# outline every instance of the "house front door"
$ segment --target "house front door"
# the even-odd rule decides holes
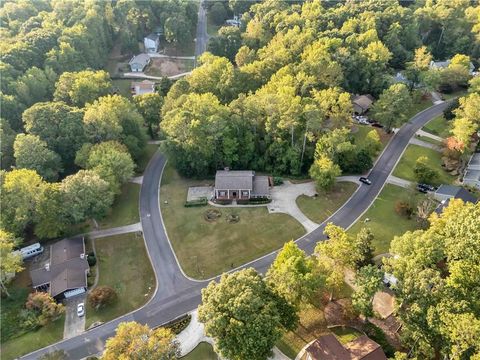
[[[232,198],[236,199],[237,197],[237,193],[238,192],[234,191],[232,193]]]

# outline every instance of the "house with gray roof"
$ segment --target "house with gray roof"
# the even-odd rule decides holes
[[[449,203],[451,199],[460,199],[464,202],[476,203],[478,201],[476,197],[464,188],[459,186],[446,185],[442,185],[434,192],[434,198],[441,202],[435,210],[435,212],[438,214],[442,213],[444,208],[448,207]]]
[[[215,199],[222,200],[246,200],[254,198],[270,198],[270,180],[268,176],[261,176],[255,175],[255,172],[250,170],[227,170],[217,170],[215,178],[215,186],[214,191]]]
[[[143,72],[143,71],[148,64],[149,64],[151,60],[149,55],[145,54],[140,54],[133,57],[132,58],[129,62],[129,66],[130,66],[132,72]]]
[[[145,51],[148,53],[157,53],[159,48],[160,38],[159,34],[152,32],[151,34],[147,35],[144,39],[144,43]]]
[[[440,70],[446,68],[450,65],[451,61],[452,60],[438,61],[434,61],[432,60],[429,65],[429,68],[433,70]],[[473,75],[475,68],[475,67],[471,61],[469,64],[469,71],[470,75]]]
[[[373,96],[372,96],[368,94],[366,95],[358,95],[353,97],[352,99],[352,103],[354,111],[355,114],[360,115],[364,114],[365,113],[369,110],[372,105],[374,100]]]
[[[480,153],[474,153],[471,157],[468,164],[464,174],[463,177],[463,183],[466,185],[472,186],[477,188],[480,189]]]
[[[32,281],[32,286],[38,291],[46,291],[57,300],[70,297],[74,295],[86,292],[87,286],[87,275],[89,271],[89,266],[86,258],[84,237],[75,237],[61,240],[49,246],[50,254],[49,260],[40,267],[30,270],[30,274]]]

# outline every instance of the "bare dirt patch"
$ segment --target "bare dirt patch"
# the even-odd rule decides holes
[[[193,60],[187,59],[179,59],[157,58],[152,58],[150,63],[145,72],[146,74],[154,76],[172,76],[180,74],[191,70],[193,66]]]

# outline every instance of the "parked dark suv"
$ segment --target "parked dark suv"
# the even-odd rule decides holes
[[[371,185],[372,183],[368,178],[364,177],[360,177],[359,180],[361,182],[368,185]]]

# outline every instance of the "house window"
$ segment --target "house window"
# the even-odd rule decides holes
[[[242,194],[244,196],[248,196],[248,191],[243,191]]]
[[[226,191],[220,191],[219,194],[219,196],[226,196]]]

